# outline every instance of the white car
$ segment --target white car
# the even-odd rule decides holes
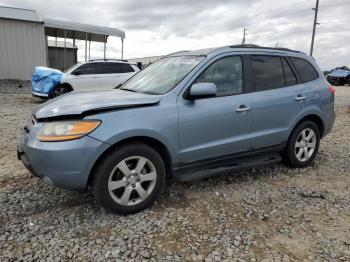
[[[79,63],[67,69],[64,73],[61,83],[54,88],[52,95],[54,97],[72,91],[87,91],[96,90],[113,89],[122,84],[140,70],[137,66],[124,60],[92,60],[83,63]]]

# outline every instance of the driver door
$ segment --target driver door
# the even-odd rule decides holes
[[[216,97],[192,100],[181,97],[178,101],[179,123],[179,144],[180,150],[179,155],[181,168],[182,167],[199,163],[223,159],[239,153],[248,151],[250,148],[251,136],[250,138],[252,116],[250,111],[251,103],[251,95],[245,92],[243,73],[243,60],[241,56],[231,56],[218,59],[201,72],[197,78],[192,84],[196,83],[205,82],[214,83],[217,88],[217,93]]]

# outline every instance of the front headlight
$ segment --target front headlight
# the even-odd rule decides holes
[[[38,140],[47,142],[64,141],[80,138],[90,133],[100,125],[101,121],[97,120],[80,120],[76,121],[65,121],[51,122],[45,123],[39,132],[37,136]]]

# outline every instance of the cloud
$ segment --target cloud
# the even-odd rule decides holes
[[[91,24],[120,28],[126,32],[125,53],[126,58],[160,55],[180,50],[195,49],[241,43],[243,27],[248,28],[247,42],[268,46],[281,46],[300,50],[309,53],[313,19],[312,7],[315,1],[305,0],[288,1],[268,0],[203,0],[199,1],[179,0],[104,0],[100,1],[66,0],[43,1],[33,0],[0,0],[0,5],[14,6],[35,9],[44,17],[63,19]],[[342,1],[323,0],[320,4],[319,21],[322,24],[318,26],[315,42],[314,56],[322,68],[326,69],[341,65],[350,65],[350,29],[348,25],[350,21],[346,22],[350,9],[350,5]],[[115,58],[120,57],[121,43],[119,38],[110,37],[107,46],[107,56]],[[103,57],[103,45],[99,43],[94,43],[91,50],[92,58]],[[83,60],[84,50],[84,44],[81,40],[78,44],[79,50],[79,58]]]

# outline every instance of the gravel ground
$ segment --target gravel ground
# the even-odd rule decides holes
[[[304,169],[290,169],[281,164],[225,174],[212,178],[185,183],[171,183],[159,201],[151,208],[139,214],[124,216],[110,215],[95,204],[91,195],[56,188],[30,176],[16,157],[16,142],[22,130],[25,120],[30,114],[31,108],[42,101],[29,96],[29,83],[13,82],[0,82],[0,113],[2,122],[0,133],[0,261],[24,260],[29,261],[60,261],[64,260],[111,261],[246,261],[350,261],[350,119],[350,87],[336,87],[336,101],[337,119],[332,133],[322,140],[319,153],[313,165]]]

